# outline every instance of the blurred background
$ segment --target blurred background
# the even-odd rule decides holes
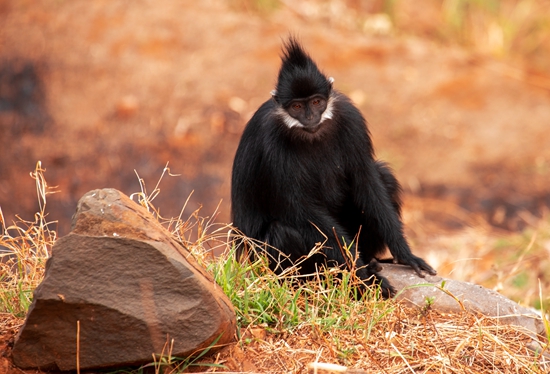
[[[549,305],[550,265],[550,2],[546,0],[300,0],[134,0],[0,0],[0,208],[6,228],[19,218],[31,220],[38,208],[35,185],[29,174],[41,160],[47,182],[59,192],[48,197],[48,220],[57,221],[58,235],[67,235],[78,198],[91,189],[114,187],[129,195],[141,191],[139,177],[151,193],[168,163],[169,171],[159,182],[160,193],[153,202],[163,217],[177,216],[193,190],[184,217],[202,205],[201,216],[217,214],[216,222],[230,223],[229,193],[232,159],[245,123],[274,88],[282,38],[296,33],[324,72],[335,79],[335,87],[351,97],[367,118],[378,156],[391,164],[403,186],[405,195],[404,219],[414,251],[428,260],[442,275],[483,284],[530,306]]]

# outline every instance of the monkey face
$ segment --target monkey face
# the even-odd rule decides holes
[[[323,118],[323,114],[327,108],[327,100],[321,95],[313,95],[305,99],[300,99],[292,100],[286,109],[289,115],[300,122],[305,129],[314,129],[319,125]]]

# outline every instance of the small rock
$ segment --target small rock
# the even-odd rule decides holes
[[[80,370],[137,365],[152,362],[154,353],[183,357],[198,353],[212,345],[222,346],[234,340],[236,321],[231,303],[212,279],[191,256],[146,210],[115,189],[89,191],[79,201],[71,233],[56,242],[46,266],[45,278],[35,291],[34,298],[24,325],[17,336],[12,354],[14,363],[21,368],[39,368],[43,370],[76,370],[78,357]]]
[[[408,266],[384,263],[381,275],[387,278],[398,291],[397,299],[421,307],[427,305],[427,298],[432,301],[431,307],[438,311],[459,313],[465,310],[478,313],[487,316],[499,318],[499,322],[523,327],[535,334],[544,336],[545,332],[543,321],[533,310],[522,306],[496,292],[475,284],[434,276],[427,275],[422,279]],[[444,288],[447,292],[440,290]]]

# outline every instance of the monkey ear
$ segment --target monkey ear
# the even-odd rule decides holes
[[[329,77],[328,80],[331,85],[333,84],[334,80],[334,78],[333,77]]]
[[[273,90],[271,91],[270,92],[270,93],[272,97],[276,97],[277,95],[277,90]]]

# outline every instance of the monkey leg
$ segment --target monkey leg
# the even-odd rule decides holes
[[[385,277],[381,276],[379,273],[382,269],[382,268],[376,259],[372,259],[369,264],[361,268],[358,268],[356,274],[366,286],[374,285],[380,287],[381,296],[386,299],[392,297],[396,294],[396,290]],[[363,287],[359,287],[361,294],[367,290]]]
[[[401,187],[398,181],[389,166],[385,162],[379,161],[375,161],[375,167],[378,172],[383,184],[384,185],[389,196],[390,197],[391,203],[398,215],[401,216],[401,208],[402,204],[401,195]]]
[[[280,273],[284,270],[292,266],[303,256],[307,255],[308,251],[303,238],[298,230],[279,221],[272,221],[269,225],[266,231],[265,238],[267,245],[265,250],[269,258],[270,268],[276,273]]]

